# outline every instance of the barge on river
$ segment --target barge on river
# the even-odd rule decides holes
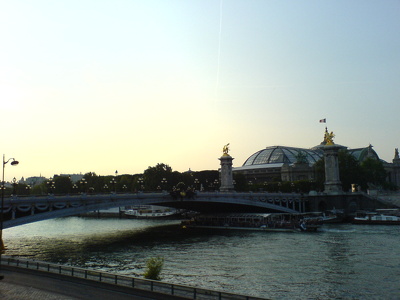
[[[379,209],[375,211],[377,212],[357,212],[356,216],[354,218],[352,223],[355,224],[388,225],[400,225],[400,211],[397,209]]]
[[[282,214],[278,213],[264,214],[256,213],[252,214],[248,213],[237,213],[235,214],[225,214],[203,215],[196,216],[190,220],[186,220],[181,223],[182,228],[197,228],[220,229],[252,230],[265,231],[287,231],[291,232],[296,231],[316,231],[322,225],[321,218],[317,217],[311,217],[304,214]]]

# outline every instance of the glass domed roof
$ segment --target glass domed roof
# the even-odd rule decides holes
[[[312,165],[317,161],[323,157],[323,152],[318,149],[307,149],[291,147],[279,146],[272,146],[261,150],[255,153],[248,158],[243,165],[243,167],[246,166],[258,165],[267,164],[286,163],[291,164],[295,163],[298,159],[298,157],[304,157],[309,164]]]

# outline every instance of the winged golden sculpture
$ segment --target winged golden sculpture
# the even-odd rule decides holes
[[[325,145],[334,145],[333,139],[335,136],[332,131],[330,134],[327,129],[327,128],[326,126],[324,137],[324,141]]]
[[[226,144],[223,148],[223,155],[230,155],[228,154],[229,150],[229,144],[231,143]]]

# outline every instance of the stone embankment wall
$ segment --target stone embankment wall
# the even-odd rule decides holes
[[[379,200],[388,204],[396,206],[400,208],[400,193],[393,193],[391,194],[381,194],[377,195],[377,197]]]

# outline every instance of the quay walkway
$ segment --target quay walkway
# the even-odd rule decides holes
[[[30,299],[51,300],[71,300],[75,299],[102,300],[110,299],[117,300],[148,300],[153,299],[172,300],[189,299],[212,300],[259,300],[267,298],[254,297],[192,287],[133,277],[118,275],[90,270],[30,260],[2,256],[0,274],[4,276],[4,280],[0,280],[0,299],[5,300],[17,299],[24,300]]]

